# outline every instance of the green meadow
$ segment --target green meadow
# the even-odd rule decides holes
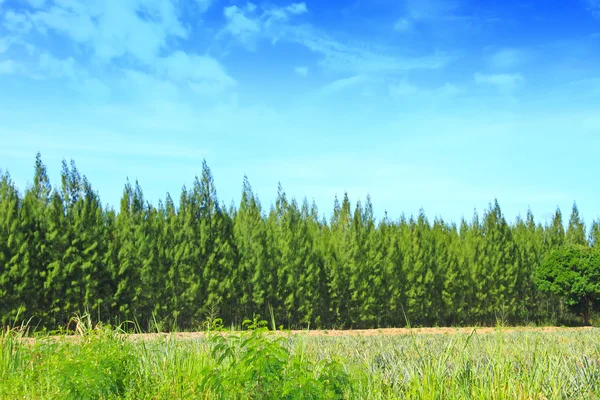
[[[565,329],[553,328],[547,330],[496,328],[480,333],[476,330],[436,333],[435,327],[424,333],[412,329],[408,334],[386,335],[373,330],[369,336],[356,334],[332,335],[328,331],[295,333],[272,332],[256,321],[241,331],[208,330],[191,338],[180,337],[175,333],[159,335],[132,335],[115,328],[92,325],[88,320],[81,320],[72,331],[57,334],[28,335],[25,327],[3,330],[0,341],[0,398],[5,399],[418,399],[593,399],[600,397],[600,331],[594,328]]]

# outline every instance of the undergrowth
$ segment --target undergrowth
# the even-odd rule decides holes
[[[0,335],[0,399],[357,399],[598,399],[600,394],[600,334],[595,330],[544,332],[512,332],[501,330],[487,334],[426,335],[313,337],[269,332],[264,321],[246,321],[244,332],[225,331],[219,318],[211,318],[201,339],[178,339],[176,334],[140,338],[126,334],[121,328],[93,324],[88,315],[73,319],[59,334],[36,336],[31,334],[26,325],[3,329]]]

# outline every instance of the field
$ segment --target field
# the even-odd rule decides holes
[[[82,322],[72,335],[26,337],[22,329],[4,329],[1,339],[0,364],[0,399],[47,399],[310,399],[387,399],[404,398],[427,399],[594,399],[600,396],[600,331],[593,328],[443,328],[355,331],[351,332],[327,331],[270,333],[258,324],[243,332],[218,332],[130,335],[111,328],[93,327]]]

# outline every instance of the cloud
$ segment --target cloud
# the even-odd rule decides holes
[[[276,7],[265,10],[265,16],[267,16],[267,24],[273,20],[282,21],[286,21],[292,16],[296,15],[300,15],[308,12],[307,5],[304,2],[300,3],[294,3],[288,6],[284,7]]]
[[[303,2],[299,3],[294,3],[287,7],[286,6],[286,10],[290,13],[296,15],[308,12],[307,5]]]
[[[520,85],[524,82],[524,78],[519,74],[485,74],[477,73],[474,75],[475,83],[483,85],[491,85],[496,87],[502,92],[512,92]]]
[[[3,60],[5,61],[0,61],[0,75],[7,74],[11,74],[16,72],[18,68],[18,64],[16,63],[12,60]]]
[[[401,2],[404,6],[404,12],[396,21],[393,27],[394,30],[400,32],[407,32],[414,31],[416,27],[426,26],[430,31],[434,30],[447,36],[453,29],[451,25],[460,24],[461,31],[466,27],[472,28],[474,24],[491,22],[497,20],[495,18],[483,17],[475,17],[458,12],[463,8],[465,0],[405,0]]]
[[[41,8],[45,5],[46,1],[47,0],[25,0],[31,7],[36,8]]]
[[[423,20],[438,19],[446,17],[461,6],[461,2],[456,0],[406,0],[405,4],[407,15],[414,20]]]
[[[184,82],[189,84],[191,88],[199,92],[210,94],[218,94],[227,89],[235,86],[236,82],[232,77],[227,74],[219,62],[210,56],[202,55],[188,54],[182,51],[177,51],[167,57],[160,59],[159,68],[162,73],[173,82]]]
[[[87,49],[98,58],[105,61],[128,55],[146,64],[151,64],[170,39],[187,37],[187,31],[179,20],[174,2],[154,0],[124,1],[106,0],[102,1],[90,0],[55,0],[52,5],[43,11],[36,11],[27,15],[39,32],[45,34],[50,30],[62,34]]]
[[[27,76],[35,80],[64,79],[68,81],[68,87],[77,92],[84,94],[89,98],[105,98],[110,95],[111,89],[103,82],[89,73],[85,68],[72,57],[68,57],[64,59],[59,59],[48,53],[44,52],[39,55],[33,67],[22,68],[22,72]]]
[[[439,87],[431,88],[433,89],[416,86],[405,81],[403,81],[389,86],[389,92],[392,97],[397,98],[405,98],[425,100],[436,100],[452,98],[460,94],[462,91],[459,87],[453,84],[447,83]]]
[[[320,93],[322,95],[327,96],[345,89],[356,85],[360,83],[364,83],[367,79],[364,75],[356,75],[346,78],[344,78],[333,81],[326,85],[321,88]]]
[[[112,79],[113,83],[121,83],[126,87],[128,78],[137,83],[146,75],[154,75],[151,83],[158,87],[165,86],[187,88],[198,94],[213,96],[219,94],[236,85],[236,81],[229,75],[218,61],[210,56],[173,50],[176,40],[187,39],[188,31],[179,18],[178,0],[63,0],[45,1],[34,0],[29,2],[34,10],[11,14],[5,24],[15,36],[0,42],[0,50],[12,43],[21,43],[32,46],[34,37],[28,33],[33,29],[43,35],[57,34],[67,40],[65,47],[76,45],[70,57],[56,57],[41,48],[32,53],[30,62],[24,63],[23,73],[33,79],[69,79],[71,87],[105,96],[111,92],[99,77],[109,79],[121,74],[125,79]],[[195,0],[195,6],[203,12],[212,4],[212,0]],[[131,76],[130,71],[138,70],[139,75]],[[165,81],[163,85],[157,83],[156,79]],[[136,93],[148,93],[140,88]],[[111,89],[118,90],[123,88],[117,86]]]
[[[528,57],[526,52],[522,50],[511,48],[505,48],[507,49],[502,49],[495,52],[490,56],[489,56],[487,61],[492,68],[505,70],[512,69],[521,65]]]
[[[406,18],[400,18],[395,22],[394,26],[394,30],[396,31],[403,32],[407,32],[412,30],[414,26],[414,22],[410,19]]]
[[[38,65],[40,69],[44,72],[44,78],[53,77],[60,78],[64,77],[71,78],[75,78],[77,74],[82,72],[76,71],[76,61],[71,57],[64,59],[57,59],[47,53],[40,54]]]
[[[10,41],[8,38],[4,38],[0,37],[0,54],[4,53],[10,46]]]
[[[268,38],[273,38],[274,33],[270,30],[276,31],[279,26],[288,22],[291,17],[300,15],[308,12],[307,5],[303,3],[293,3],[287,6],[281,7],[258,8],[254,3],[247,3],[244,7],[239,7],[235,5],[224,8],[224,15],[227,21],[225,28],[221,32],[219,36],[227,34],[235,38],[247,48],[254,50],[257,42],[261,37]]]
[[[600,18],[600,0],[584,0],[587,9],[594,17],[599,18]]]
[[[134,99],[132,103],[136,105],[140,104],[147,105],[164,104],[169,102],[178,100],[180,95],[179,86],[175,83],[161,76],[156,76],[151,73],[147,73],[131,69],[126,69],[120,75],[120,86],[129,100]]]
[[[10,10],[6,12],[5,11],[2,22],[2,26],[9,32],[15,32],[26,33],[30,32],[33,27],[33,24],[31,20],[27,15],[19,13]]]
[[[241,8],[235,5],[224,8],[224,15],[227,20],[227,24],[219,36],[220,36],[226,33],[237,39],[248,48],[253,48],[257,36],[262,30],[261,22],[259,17],[252,15],[256,10],[256,6],[252,3],[247,3],[245,7]]]
[[[400,73],[416,69],[440,69],[454,59],[452,55],[440,53],[419,57],[401,55],[401,49],[388,46],[378,46],[371,43],[355,41],[344,43],[333,38],[310,27],[305,26],[292,28],[286,31],[286,39],[302,45],[323,57],[319,64],[325,69],[340,73],[368,74],[373,73]]]
[[[307,67],[303,66],[299,66],[294,69],[294,70],[298,75],[306,77],[307,76],[308,76],[309,71]]]
[[[352,38],[344,40],[337,39],[307,24],[298,24],[291,21],[292,16],[296,17],[309,11],[304,3],[296,3],[283,7],[262,9],[251,3],[247,3],[244,7],[232,6],[224,8],[224,14],[227,21],[227,25],[218,36],[222,37],[226,35],[234,38],[250,50],[254,50],[257,44],[261,40],[269,41],[274,44],[281,41],[298,44],[321,56],[320,66],[330,71],[343,74],[397,73],[415,69],[434,69],[441,68],[455,58],[451,55],[440,53],[421,57],[409,56],[402,56],[403,49],[392,46],[380,46],[368,41],[359,41]]]
[[[195,0],[195,2],[200,12],[205,12],[211,7],[214,2],[214,0]]]

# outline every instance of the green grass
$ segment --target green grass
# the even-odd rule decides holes
[[[270,334],[256,322],[245,332],[207,332],[202,340],[178,339],[173,334],[149,340],[134,340],[116,329],[105,327],[92,328],[90,322],[83,321],[74,335],[27,337],[25,329],[3,330],[0,339],[0,399],[323,399],[351,398],[362,399],[597,399],[600,395],[600,331],[593,329],[576,331],[538,332],[498,330],[494,333],[480,334],[369,336],[291,336]]]

